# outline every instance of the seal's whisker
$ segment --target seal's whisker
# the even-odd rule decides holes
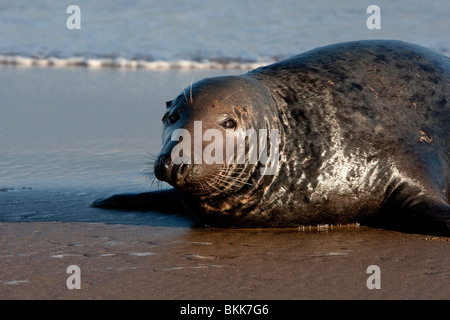
[[[220,192],[222,191],[215,186],[215,185],[210,183],[210,181],[206,181],[206,182],[208,185],[209,186],[214,189],[218,192]]]
[[[190,100],[188,98],[186,93],[186,89],[182,81],[182,88],[183,94],[185,98],[185,100],[189,105]]]
[[[225,182],[222,177],[223,176],[217,175],[212,178],[213,179],[208,179],[208,180],[210,186],[212,182],[213,185],[219,185],[223,187]]]
[[[156,180],[156,176],[154,174],[153,170],[147,170],[149,171],[144,171],[143,173],[147,181],[151,182],[151,180],[155,178]]]
[[[237,90],[236,90],[230,94],[224,99],[221,101],[224,102],[229,98],[235,94],[241,91],[241,89]]]
[[[234,178],[236,179],[226,181],[232,186],[237,187],[242,187],[243,185],[252,186],[254,185],[250,183],[249,183],[246,181],[238,179]]]
[[[223,166],[217,174],[212,181],[217,185],[219,185],[227,189],[237,189],[243,186],[243,185],[247,185],[252,186],[252,184],[247,181],[242,175],[244,171],[245,167],[227,166]]]
[[[234,177],[240,177],[242,175],[243,171],[243,170],[239,171],[233,171],[227,172],[229,171],[220,172],[223,174],[224,174]]]
[[[162,188],[162,181],[161,181],[155,177],[154,181],[151,183],[153,184],[153,182],[156,182],[156,184],[157,190],[161,190]]]
[[[234,187],[234,183],[233,185],[232,181],[221,178],[222,179],[220,179],[216,181],[217,185],[220,185],[222,188],[227,189],[232,189]]]
[[[225,179],[221,181],[229,183],[231,185],[236,182],[239,184],[243,185],[247,185],[252,186],[254,185],[242,179],[235,177],[232,179],[228,179],[231,177],[225,176],[221,176],[222,178],[226,178],[226,181]]]
[[[161,190],[162,186],[162,181],[159,180],[155,175],[153,171],[153,168],[149,169],[151,170],[145,171],[143,173],[146,180],[147,181],[149,182],[151,187],[156,183],[156,186],[157,190]]]
[[[193,102],[193,96],[192,92],[193,88],[193,82],[194,74],[193,74],[191,79],[190,90],[190,96],[189,103],[192,104]]]
[[[149,152],[148,151],[146,157],[147,161],[145,163],[148,167],[148,169],[144,171],[144,175],[146,179],[150,184],[153,188],[155,181],[157,185],[157,189],[160,190],[162,185],[161,181],[157,179],[154,173],[154,167],[153,167],[156,161],[157,157],[157,155],[153,153]]]
[[[234,179],[229,179],[231,178],[222,172],[217,173],[215,176],[208,180],[209,184],[209,185],[213,185],[217,187],[219,187],[223,189],[234,189],[236,186],[235,182],[237,181]],[[239,180],[238,183],[240,183]]]
[[[153,166],[156,161],[158,155],[150,152],[147,152],[146,157],[147,161],[146,162],[147,165],[149,165]]]
[[[156,175],[155,177],[154,172],[145,172],[144,174],[147,181],[153,184],[154,182],[155,179],[156,181]]]
[[[224,174],[228,176],[236,177],[240,177],[244,171],[245,169],[245,165],[241,165],[243,166],[233,166],[223,167],[221,171],[220,170],[220,174]]]

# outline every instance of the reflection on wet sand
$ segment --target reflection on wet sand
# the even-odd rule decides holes
[[[450,243],[447,238],[430,239],[425,236],[361,227],[343,227],[325,231],[313,230],[306,232],[295,229],[227,229],[163,227],[125,225],[110,225],[99,223],[43,223],[0,223],[1,298],[84,299],[292,299],[449,299],[450,295],[448,284]],[[64,286],[68,275],[64,272],[69,265],[80,266],[82,290],[69,290]],[[365,284],[369,276],[366,271],[370,265],[378,265],[381,271],[382,285],[381,290],[369,290]]]

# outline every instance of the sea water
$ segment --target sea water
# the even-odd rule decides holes
[[[336,0],[287,0],[281,1],[263,0],[253,1],[231,0],[135,0],[131,1],[85,0],[46,0],[38,1],[16,0],[0,2],[0,62],[6,64],[33,65],[79,65],[92,67],[167,68],[251,68],[258,65],[285,58],[316,47],[332,43],[352,40],[382,38],[403,40],[417,43],[444,53],[450,53],[450,45],[447,32],[450,28],[450,2],[445,0],[437,1],[407,0],[401,1],[380,0],[374,1]],[[371,15],[366,8],[374,4],[380,8],[380,29],[368,29],[366,22]],[[66,10],[71,4],[79,7],[79,29],[69,29],[66,25],[72,14]]]

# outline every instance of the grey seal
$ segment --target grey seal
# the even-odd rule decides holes
[[[238,76],[225,76],[204,79],[185,89],[177,98],[168,102],[163,119],[163,147],[154,164],[154,173],[157,178],[172,185],[173,189],[136,194],[117,195],[93,203],[93,207],[134,210],[186,210],[200,221],[211,226],[234,227],[289,227],[302,225],[359,223],[367,225],[418,233],[449,234],[450,226],[450,109],[449,104],[450,78],[450,58],[417,45],[393,40],[368,40],[335,44],[318,48]],[[181,140],[172,139],[177,128],[193,134],[195,121],[201,121],[203,133],[212,128],[226,135],[249,129],[278,130],[277,153],[272,152],[273,143],[267,136],[266,155],[277,161],[249,163],[247,151],[244,163],[211,163],[199,162],[173,163],[173,150]],[[263,174],[271,164],[274,174]],[[211,142],[201,141],[203,149]]]

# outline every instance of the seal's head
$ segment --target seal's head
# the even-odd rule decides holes
[[[271,129],[278,128],[275,104],[268,91],[259,83],[250,77],[242,76],[227,76],[204,79],[187,88],[175,99],[166,103],[167,108],[163,118],[163,147],[154,164],[154,171],[156,178],[169,183],[177,189],[190,194],[205,197],[233,193],[245,186],[255,182],[249,179],[256,174],[260,175],[270,165],[269,161],[260,161],[261,154],[267,158],[270,153],[269,140]]]

